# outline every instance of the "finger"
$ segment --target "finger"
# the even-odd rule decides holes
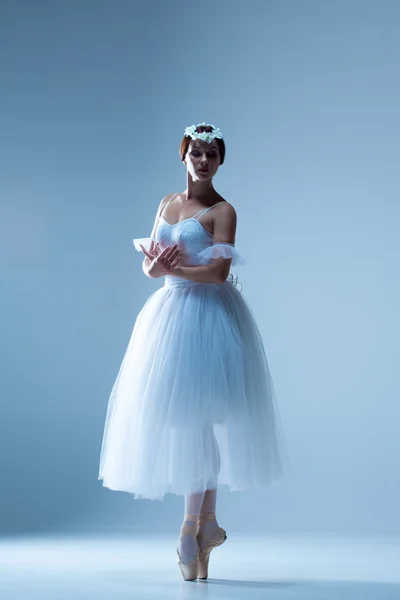
[[[178,248],[174,248],[173,250],[172,248],[170,255],[169,254],[169,259],[172,260],[177,255],[180,253],[180,249]]]
[[[176,253],[177,252],[181,251],[180,250],[179,246],[177,244],[171,247],[171,255]]]
[[[139,244],[141,248],[143,253],[148,257],[149,257],[149,253],[148,252],[144,247],[142,244]]]
[[[144,254],[151,260],[153,260],[157,256],[147,251],[143,246],[144,245],[139,244],[141,247]]]
[[[181,255],[178,251],[178,254],[172,258],[170,259],[169,264],[170,268],[176,267],[179,263],[181,259]]]
[[[170,246],[169,246],[162,251],[160,257],[165,258],[170,258],[173,253],[179,248],[177,244],[174,245]]]
[[[179,264],[180,258],[181,257],[178,257],[171,263],[170,268],[174,268],[175,267]]]
[[[170,255],[170,256],[163,259],[165,265],[169,267],[173,261],[174,261],[178,258],[179,260],[179,251],[177,251]]]

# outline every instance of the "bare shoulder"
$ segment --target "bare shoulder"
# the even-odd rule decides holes
[[[225,200],[220,204],[218,206],[218,213],[225,218],[230,220],[236,222],[237,218],[237,214],[235,209],[232,204]]]
[[[169,201],[175,194],[176,193],[172,193],[168,194],[162,198],[159,204],[157,214],[160,214],[165,206]]]
[[[226,242],[234,244],[237,224],[237,218],[236,211],[232,204],[226,201],[224,201],[215,208],[214,214],[213,225],[214,242]]]

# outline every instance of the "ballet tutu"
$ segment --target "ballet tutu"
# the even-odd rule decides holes
[[[162,500],[166,493],[182,495],[204,491],[217,485],[228,485],[232,492],[267,486],[282,479],[285,445],[272,381],[260,333],[251,310],[242,293],[229,277],[224,283],[202,283],[166,276],[164,285],[148,298],[138,315],[109,399],[101,451],[99,478],[108,489],[130,492],[135,498]]]

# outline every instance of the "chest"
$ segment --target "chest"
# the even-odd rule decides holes
[[[192,218],[185,219],[178,223],[169,224],[162,216],[158,223],[156,234],[156,240],[162,248],[172,244],[176,244],[188,254],[195,253],[212,244],[213,238],[213,234],[202,225],[198,219]]]

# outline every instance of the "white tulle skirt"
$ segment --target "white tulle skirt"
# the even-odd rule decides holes
[[[164,286],[150,296],[137,316],[121,366],[110,395],[101,450],[99,478],[105,487],[128,492],[139,498],[162,500],[166,493],[185,495],[225,484],[233,491],[264,487],[282,479],[285,445],[272,382],[262,340],[251,310],[243,295],[230,279],[221,284],[202,284],[167,276]]]

